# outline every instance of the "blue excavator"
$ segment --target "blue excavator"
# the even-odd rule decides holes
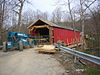
[[[23,51],[23,47],[24,48],[27,46],[32,48],[33,46],[34,48],[34,36],[28,34],[17,32],[8,32],[7,37],[7,41],[3,42],[3,51],[6,52],[10,50],[11,49],[16,49],[20,51]]]

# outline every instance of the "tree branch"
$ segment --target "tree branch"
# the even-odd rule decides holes
[[[19,14],[19,12],[15,10],[12,10],[16,13]]]
[[[92,3],[87,6],[85,7],[88,7],[84,10],[83,14],[93,3],[97,0],[94,0]]]

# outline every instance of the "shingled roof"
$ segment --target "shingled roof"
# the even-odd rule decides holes
[[[37,24],[35,23],[39,23],[37,22],[41,21],[47,25],[54,27],[61,28],[65,29],[79,31],[76,29],[74,29],[70,27],[58,25],[49,21],[41,19],[37,19],[39,20],[34,21],[32,24],[27,27],[28,29],[35,25]]]

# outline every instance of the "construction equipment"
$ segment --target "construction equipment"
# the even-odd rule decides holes
[[[16,49],[15,48],[21,51],[22,51],[24,47],[28,46],[33,47],[34,45],[34,39],[33,41],[34,38],[35,37],[28,34],[17,32],[8,32],[7,37],[7,41],[3,42],[3,51],[8,51],[10,49],[14,49],[12,48]]]

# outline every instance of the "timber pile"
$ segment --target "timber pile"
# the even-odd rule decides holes
[[[66,46],[69,48],[73,48],[77,47],[77,44],[73,44],[73,45]],[[78,43],[78,46],[81,46],[81,43]]]
[[[35,49],[36,51],[41,52],[54,53],[58,51],[56,50],[54,45],[41,45],[43,46],[39,46],[39,47]]]

